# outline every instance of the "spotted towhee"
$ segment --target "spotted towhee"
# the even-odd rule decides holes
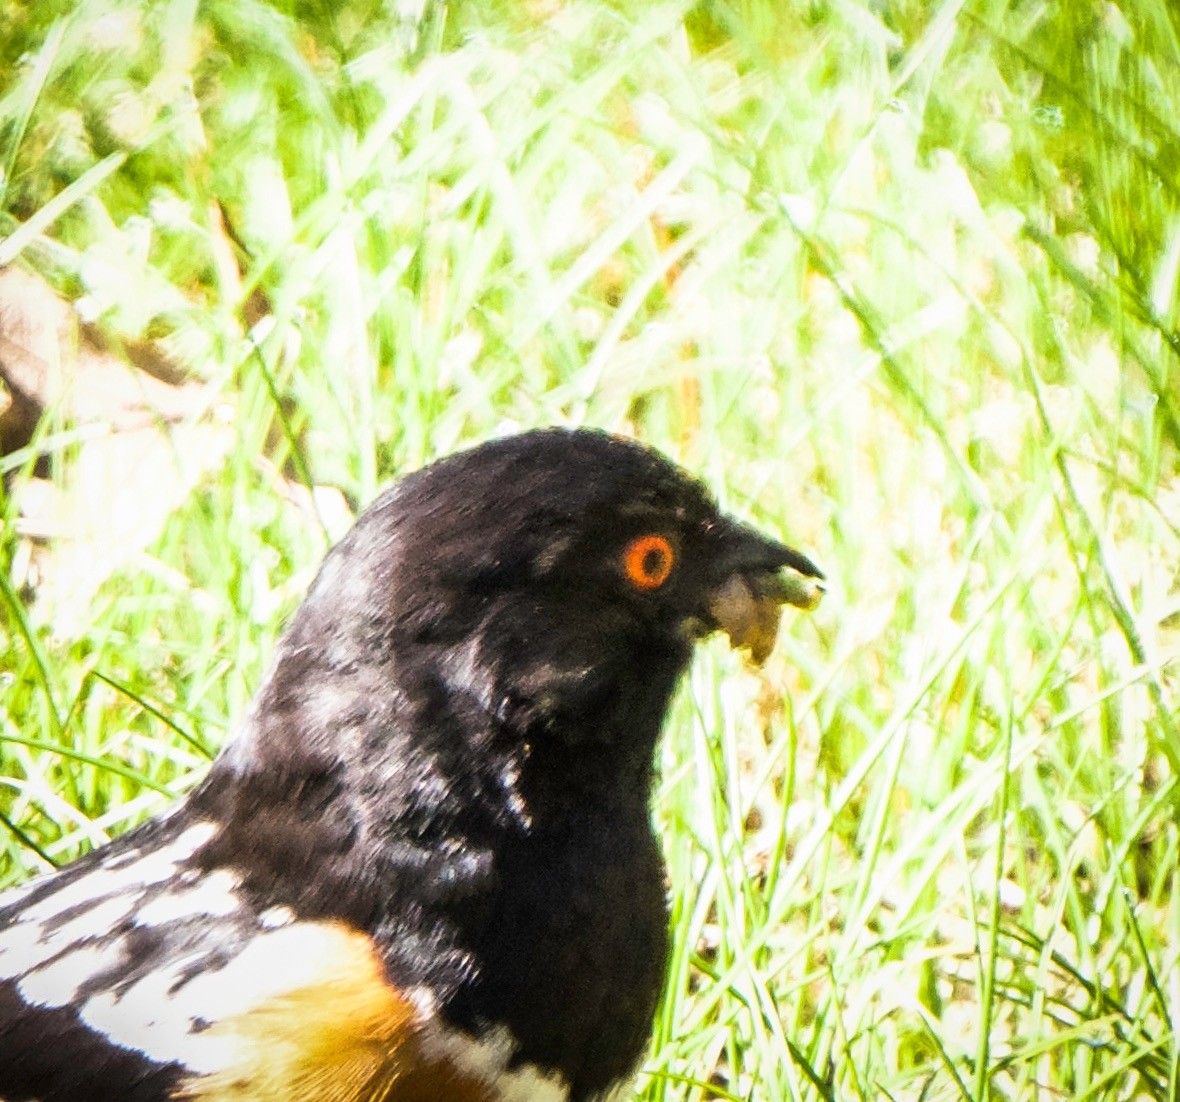
[[[673,689],[698,637],[719,628],[764,657],[784,600],[808,608],[818,600],[820,571],[803,555],[723,515],[698,483],[651,449],[594,431],[543,430],[493,442],[425,467],[383,494],[330,554],[278,645],[272,668],[243,721],[201,785],[172,810],[66,868],[0,896],[0,1100],[22,1102],[585,1102],[625,1091],[647,1041],[665,965],[667,916],[662,859],[649,817],[654,749]]]

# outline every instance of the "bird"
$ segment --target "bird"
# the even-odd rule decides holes
[[[494,439],[432,462],[386,489],[330,551],[279,639],[261,687],[199,784],[168,810],[70,864],[0,894],[0,1102],[597,1102],[626,1095],[648,1043],[667,960],[669,915],[663,858],[651,816],[656,747],[672,696],[699,638],[719,630],[758,661],[768,656],[784,603],[811,609],[823,593],[823,575],[807,556],[723,512],[701,482],[650,446],[597,429],[546,427]]]

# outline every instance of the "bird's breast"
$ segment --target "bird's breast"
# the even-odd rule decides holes
[[[667,948],[667,918],[661,854],[645,814],[579,821],[574,829],[529,835],[498,847],[496,889],[466,937],[476,963],[470,980],[457,990],[445,1009],[450,1020],[476,1034],[486,1022],[504,1026],[515,1042],[515,1061],[556,1073],[570,1087],[572,1100],[595,1097],[632,1072],[646,1043],[664,971]]]

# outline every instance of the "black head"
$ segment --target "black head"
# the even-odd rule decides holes
[[[646,446],[596,431],[548,429],[497,440],[432,464],[404,479],[375,502],[327,558],[314,585],[285,635],[267,693],[271,714],[277,699],[310,701],[296,726],[303,741],[335,740],[361,693],[370,706],[380,694],[434,710],[461,713],[461,730],[567,744],[627,741],[646,757],[694,638],[720,627],[762,657],[785,599],[799,603],[797,583],[821,574],[804,556],[722,515],[703,487],[680,468]],[[783,585],[784,567],[796,579],[796,589]]]

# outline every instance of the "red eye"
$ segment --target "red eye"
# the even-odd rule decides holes
[[[662,586],[671,574],[676,558],[673,546],[665,537],[652,534],[635,538],[626,547],[623,556],[623,563],[626,574],[631,583],[641,590],[652,590]]]

